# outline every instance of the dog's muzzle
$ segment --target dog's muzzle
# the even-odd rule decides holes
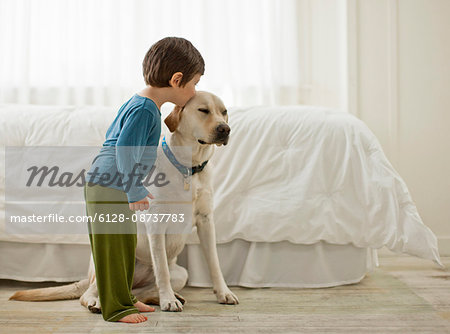
[[[228,142],[229,138],[229,134],[231,130],[229,126],[226,123],[222,123],[217,126],[215,130],[215,134],[214,143],[216,143],[226,145]]]

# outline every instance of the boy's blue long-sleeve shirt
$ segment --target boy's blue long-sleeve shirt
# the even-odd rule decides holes
[[[106,139],[99,153],[94,159],[86,178],[87,182],[91,182],[126,192],[129,203],[135,202],[144,198],[150,192],[141,184],[153,166],[156,159],[156,150],[159,143],[161,131],[161,113],[155,103],[150,99],[135,94],[132,98],[122,105],[116,117],[106,133]],[[135,175],[130,177],[131,172]]]

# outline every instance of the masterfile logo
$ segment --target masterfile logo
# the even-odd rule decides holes
[[[181,175],[175,167],[159,164],[160,153],[156,147],[139,147],[123,146],[118,149],[101,147],[27,147],[7,146],[5,150],[5,188],[6,232],[11,234],[77,234],[88,233],[88,222],[98,223],[101,228],[95,229],[104,233],[136,233],[136,229],[124,230],[123,226],[137,224],[145,225],[145,229],[138,229],[137,233],[190,233],[192,216],[192,192],[182,187],[187,178]],[[132,215],[118,215],[113,212],[121,212],[115,206],[129,206],[126,194],[134,186],[144,187],[156,198],[151,201],[149,211],[134,211]],[[96,206],[103,214],[87,215],[85,189],[95,185],[121,193],[120,201],[111,201],[107,198],[95,198]],[[105,166],[102,170],[94,165],[100,151],[106,159]],[[150,152],[145,155],[146,159],[136,162],[136,152]],[[121,156],[120,168],[113,167],[114,159]],[[184,156],[189,156],[191,149],[180,148],[187,151]]]

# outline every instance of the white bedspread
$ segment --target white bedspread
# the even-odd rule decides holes
[[[422,222],[405,184],[386,159],[377,140],[365,124],[352,115],[309,106],[296,107],[264,107],[230,110],[231,138],[228,145],[218,148],[211,163],[216,165],[214,181],[215,191],[215,218],[218,244],[240,238],[249,241],[275,242],[284,240],[300,244],[313,244],[320,240],[336,244],[352,243],[356,246],[378,248],[384,245],[394,251],[407,253],[439,262],[436,237]],[[107,128],[116,113],[112,108],[73,108],[22,106],[1,106],[0,143],[0,157],[4,159],[4,145],[32,146],[51,145],[101,145]],[[27,242],[89,244],[88,235],[5,235],[4,206],[4,163],[0,167],[0,240]],[[80,191],[80,214],[84,214],[84,200]],[[196,233],[188,241],[197,244]],[[24,211],[32,209],[25,202]]]
[[[435,261],[440,264],[436,237],[430,229],[423,224],[404,182],[386,158],[377,139],[365,124],[351,114],[333,111],[317,107],[297,107],[259,107],[243,110],[236,109],[230,112],[231,139],[228,145],[217,148],[212,162],[215,166],[215,203],[214,212],[218,243],[223,243],[239,238],[249,241],[274,242],[286,240],[300,244],[311,244],[321,240],[336,244],[352,243],[356,246],[378,248],[386,246],[393,251],[406,253]],[[193,244],[197,242],[194,234],[189,241]]]

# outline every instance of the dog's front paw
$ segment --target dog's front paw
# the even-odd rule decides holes
[[[215,291],[214,292],[216,295],[218,302],[222,304],[231,304],[231,305],[235,304],[239,304],[239,301],[236,295],[227,287],[223,289]]]
[[[179,312],[183,311],[183,303],[173,295],[171,297],[167,298],[160,297],[160,307],[162,311]]]
[[[175,297],[180,301],[183,306],[186,302],[185,298],[178,293],[176,292],[174,292]]]

